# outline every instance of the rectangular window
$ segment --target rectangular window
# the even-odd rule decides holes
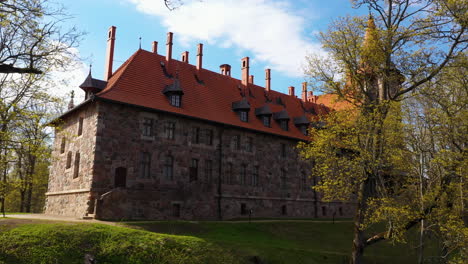
[[[225,181],[223,181],[227,184],[231,184],[229,185],[233,184],[233,167],[232,163],[228,163],[227,166],[226,170]]]
[[[80,158],[80,154],[78,151],[75,155],[74,171],[73,178],[77,178],[79,175]]]
[[[252,185],[254,186],[258,186],[259,179],[258,181],[259,175],[259,166],[255,166],[253,169],[252,180]]]
[[[170,98],[170,103],[172,106],[179,107],[181,106],[180,95],[171,95]]]
[[[190,169],[189,167],[190,173],[190,182],[199,180],[198,179],[198,159],[192,159],[191,162]]]
[[[167,122],[165,126],[165,134],[167,139],[174,139],[175,129],[175,123],[173,122]]]
[[[78,136],[82,135],[83,131],[83,125],[84,119],[83,117],[79,117],[78,128]]]
[[[192,130],[192,143],[197,144],[201,143],[200,142],[200,128],[198,127],[193,127]]]
[[[240,111],[239,113],[240,119],[242,122],[248,122],[248,111]]]
[[[213,145],[213,130],[209,129],[206,129],[205,132],[205,143],[208,145]]]
[[[247,171],[247,165],[243,164],[242,166],[241,164],[241,170],[240,181],[240,185],[246,185]]]
[[[286,148],[286,144],[282,143],[281,144],[281,157],[284,158],[287,156],[286,151],[287,153]]]
[[[270,116],[264,115],[262,118],[263,124],[264,126],[269,127],[270,127]]]
[[[247,137],[246,140],[246,151],[248,152],[252,152],[253,146],[253,138],[251,137]]]
[[[206,182],[212,182],[212,160],[205,160],[205,174]]]
[[[144,152],[143,151],[140,155],[140,177],[143,178],[149,178],[150,176],[150,161],[151,157],[150,153]]]
[[[286,190],[287,188],[287,182],[286,173],[285,169],[281,169],[281,176],[280,178],[281,182],[280,187],[281,185],[281,189]]]
[[[232,139],[233,143],[232,145],[235,150],[239,150],[240,148],[240,135],[234,135]]]
[[[142,132],[143,136],[153,136],[153,119],[151,118],[144,118],[143,121],[143,130]]]
[[[172,180],[173,178],[173,157],[169,155],[165,157],[165,161],[163,169],[163,174],[166,180]]]
[[[307,129],[309,128],[305,125],[301,125],[300,128],[301,133],[307,136],[308,134],[308,130]]]
[[[307,177],[305,173],[302,174],[302,180],[301,178],[302,184],[301,182],[302,189],[303,191],[307,191],[309,187],[308,185],[307,187]]]
[[[288,131],[288,120],[280,120],[280,126],[282,130],[287,131]]]

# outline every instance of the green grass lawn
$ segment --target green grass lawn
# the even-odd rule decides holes
[[[124,224],[129,226],[159,233],[194,236],[219,245],[231,251],[245,260],[250,259],[256,256],[266,263],[348,263],[348,257],[350,253],[352,237],[352,222],[345,222],[327,223],[316,221],[289,221],[279,222],[275,221],[269,222],[263,221],[250,223],[246,222],[129,222]],[[366,249],[366,263],[396,263],[403,264],[416,262],[414,245],[410,243],[396,246],[386,242],[382,242]]]
[[[99,263],[208,263],[263,263],[267,264],[288,263],[348,263],[352,237],[352,221],[329,222],[319,221],[260,221],[251,223],[242,221],[216,222],[167,221],[149,222],[124,222],[117,226],[98,224],[82,224],[33,220],[5,219],[0,221],[0,263],[83,263],[84,254],[90,253],[98,259]],[[386,242],[381,242],[366,249],[365,263],[416,263],[416,257],[413,240],[409,239],[409,244],[392,245]]]

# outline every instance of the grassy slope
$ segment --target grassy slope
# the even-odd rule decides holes
[[[129,228],[97,224],[59,224],[34,220],[14,220],[14,224],[4,225],[10,220],[0,220],[0,263],[53,263],[83,263],[84,253],[92,253],[102,263],[234,263],[238,261],[249,264],[255,255],[265,263],[347,263],[352,235],[352,222],[329,223],[315,221],[247,222],[125,222]],[[366,263],[415,263],[413,244],[394,246],[387,243],[379,243],[366,250]]]
[[[59,224],[55,223],[37,224],[25,224],[17,223],[13,226],[5,225],[6,220],[0,220],[0,263],[14,263],[18,264],[25,263],[83,263],[85,253],[91,253],[100,263],[185,263],[189,264],[196,263],[204,264],[209,263],[237,263],[233,256],[227,252],[199,238],[192,237],[157,234],[150,232],[120,227],[98,224]]]

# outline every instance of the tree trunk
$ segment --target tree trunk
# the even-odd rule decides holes
[[[31,211],[32,197],[33,181],[33,177],[35,169],[36,158],[31,154],[29,154],[30,156],[29,161],[30,159],[30,166],[29,171],[27,177],[27,183],[26,187],[27,187],[26,206],[26,212],[30,213]]]
[[[353,241],[352,254],[350,264],[362,264],[363,259],[362,261],[365,245],[364,232],[361,228],[361,226],[364,222],[365,214],[367,207],[368,189],[369,179],[364,180],[359,186],[358,201],[354,223],[354,236]]]

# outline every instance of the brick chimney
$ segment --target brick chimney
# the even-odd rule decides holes
[[[181,60],[182,62],[189,63],[189,53],[188,51],[184,51],[181,56]]]
[[[169,62],[172,58],[172,52],[173,38],[173,34],[172,32],[168,32],[167,34],[166,51],[166,61]]]
[[[197,60],[196,69],[199,70],[202,68],[202,64],[203,50],[203,44],[201,43],[198,44],[197,56]]]
[[[288,93],[289,95],[294,97],[295,95],[295,87],[291,86],[289,87],[288,88]]]
[[[302,101],[307,102],[307,82],[303,82],[302,85]]]
[[[113,66],[114,48],[115,44],[116,28],[115,26],[111,26],[108,31],[107,49],[106,54],[105,68],[104,75],[105,73],[104,80],[106,81],[112,76],[113,70]]]
[[[152,44],[152,52],[156,54],[157,54],[158,42],[157,41],[153,41]]]
[[[241,80],[243,85],[247,86],[249,78],[249,57],[245,57],[241,60],[241,64],[242,78]]]
[[[231,76],[231,66],[228,64],[223,64],[221,65],[220,66],[220,71],[222,75]]]
[[[271,89],[271,71],[270,69],[266,69],[265,72],[265,78],[266,82],[265,87],[267,92],[269,92]]]
[[[309,102],[313,102],[314,98],[313,91],[308,91],[308,95],[307,98]]]
[[[250,75],[249,78],[249,83],[252,84],[254,83],[254,75]]]

